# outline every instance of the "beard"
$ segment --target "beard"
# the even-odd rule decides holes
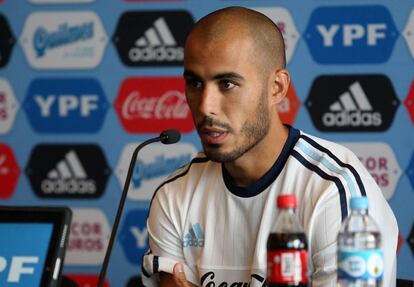
[[[220,152],[220,145],[209,145],[203,144],[204,151],[207,157],[212,161],[224,163],[234,161],[249,151],[259,143],[260,143],[267,134],[269,130],[270,122],[268,111],[267,99],[267,95],[266,91],[262,91],[259,102],[256,108],[254,118],[253,120],[246,120],[241,129],[240,132],[242,139],[241,143],[234,147],[231,151],[225,152]],[[205,117],[200,125],[214,125],[226,128],[231,132],[232,130],[227,124],[219,122],[211,117]]]

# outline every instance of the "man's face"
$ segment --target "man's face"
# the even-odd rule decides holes
[[[186,84],[186,95],[188,103],[192,112],[195,124],[206,154],[212,160],[222,162],[230,162],[236,160],[257,145],[265,136],[269,129],[269,110],[267,80],[262,69],[258,65],[259,61],[255,57],[254,47],[250,41],[245,39],[239,39],[237,36],[207,43],[200,37],[190,38],[186,46],[184,65],[184,76]]]

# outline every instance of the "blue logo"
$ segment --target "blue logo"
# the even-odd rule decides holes
[[[35,131],[43,133],[65,133],[86,132],[84,133],[97,132],[101,127],[106,113],[109,108],[109,105],[104,95],[103,89],[97,80],[90,78],[70,79],[37,79],[31,82],[23,107],[28,117],[30,124]]]
[[[132,179],[132,183],[134,188],[139,188],[141,185],[143,180],[147,180],[170,174],[172,172],[187,163],[191,160],[192,156],[191,154],[185,154],[175,157],[171,157],[167,158],[162,154],[156,156],[154,162],[149,163],[145,163],[139,160],[138,161],[133,173]]]
[[[0,225],[0,286],[40,286],[47,253],[52,232],[53,225],[41,223],[35,224],[9,223]]]
[[[345,64],[368,63],[382,63],[388,60],[391,54],[394,45],[398,36],[398,32],[388,9],[383,6],[375,5],[369,5],[367,6],[346,6],[322,7],[315,9],[311,16],[305,35],[306,40],[313,58],[317,62],[321,64]]]
[[[130,263],[134,264],[141,265],[142,257],[148,248],[148,237],[146,223],[148,212],[145,210],[137,210],[137,209],[129,212],[125,217],[119,236],[119,240],[122,246],[125,255]]]
[[[199,223],[197,223],[190,226],[189,230],[185,233],[183,241],[183,246],[184,248],[189,247],[204,247],[204,245],[205,239],[204,234],[201,229],[201,227]]]
[[[47,49],[57,48],[61,46],[66,45],[80,41],[85,40],[92,39],[94,35],[94,22],[86,22],[79,25],[75,25],[71,26],[66,23],[60,24],[57,31],[48,32],[44,27],[38,27],[34,33],[33,42],[33,46],[36,52],[37,57],[43,57]]]

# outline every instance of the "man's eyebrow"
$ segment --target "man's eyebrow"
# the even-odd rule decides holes
[[[244,77],[237,73],[231,72],[224,72],[226,73],[221,73],[214,76],[213,75],[213,79],[218,80],[225,79],[229,79],[245,81]],[[187,70],[186,69],[183,73],[183,77],[186,78],[200,78],[197,74],[191,71]]]

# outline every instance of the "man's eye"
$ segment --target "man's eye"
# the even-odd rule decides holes
[[[194,88],[200,88],[202,85],[201,81],[194,79],[187,79],[186,82],[187,87]]]
[[[234,82],[226,80],[224,80],[220,82],[220,86],[224,89],[228,89],[226,90],[232,89],[237,86],[236,85]]]

